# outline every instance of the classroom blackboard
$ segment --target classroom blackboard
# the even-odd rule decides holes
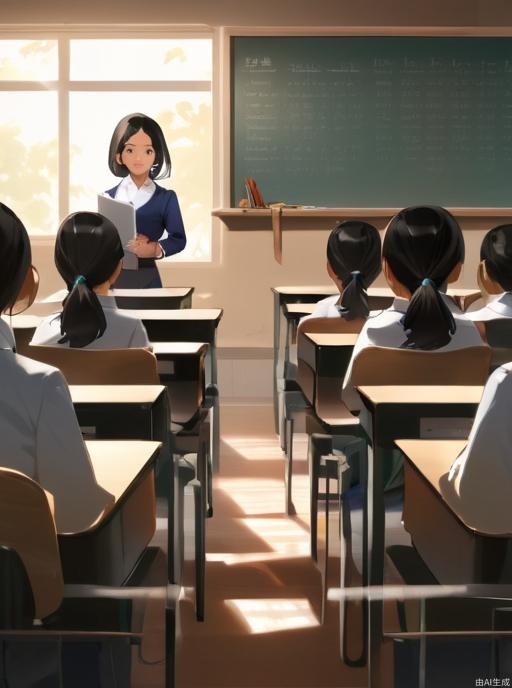
[[[460,207],[512,207],[512,38],[493,37],[287,36],[257,37],[240,36],[231,38],[231,202],[234,207],[245,195],[244,176],[254,177],[265,201],[333,207],[399,207],[421,203]]]

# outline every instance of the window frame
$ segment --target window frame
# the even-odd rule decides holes
[[[58,216],[63,219],[69,212],[69,185],[70,179],[69,156],[70,128],[70,96],[71,92],[102,91],[170,91],[183,90],[212,93],[212,203],[214,207],[218,204],[220,190],[213,171],[213,160],[218,149],[216,130],[219,119],[216,93],[219,76],[217,53],[218,31],[207,25],[140,24],[136,25],[40,25],[3,25],[0,29],[0,40],[57,40],[58,58],[58,71],[57,80],[42,82],[36,80],[32,81],[10,80],[0,81],[0,91],[43,91],[50,90],[57,93],[58,143]],[[119,81],[79,81],[70,79],[70,41],[84,39],[177,39],[210,38],[212,42],[212,81],[153,81],[149,80]],[[179,265],[211,264],[219,261],[219,240],[210,219],[210,259],[194,261],[179,261]],[[36,246],[54,246],[54,234],[43,235],[30,234],[31,243]]]

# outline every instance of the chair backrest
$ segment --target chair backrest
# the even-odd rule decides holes
[[[23,562],[31,586],[35,610],[35,618],[44,618],[56,610],[61,604],[64,587],[59,550],[56,533],[55,524],[46,493],[39,484],[24,474],[8,468],[0,468],[0,544],[16,551]]]
[[[367,347],[358,354],[353,363],[352,378],[353,385],[441,385],[445,384],[458,385],[477,385],[484,384],[488,378],[491,353],[491,348],[483,345],[447,351],[427,351],[378,347]]]
[[[141,348],[115,349],[85,349],[51,346],[30,345],[27,353],[29,357],[59,368],[69,384],[81,385],[94,384],[160,384],[156,358],[153,353]]]
[[[332,318],[326,317],[319,317],[317,318],[310,318],[302,322],[298,328],[298,334],[311,332],[314,333],[323,333],[358,334],[361,330],[365,322],[365,319],[359,319],[347,320],[341,317]]]

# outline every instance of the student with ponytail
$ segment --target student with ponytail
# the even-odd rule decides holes
[[[383,242],[382,267],[387,281],[396,296],[391,307],[366,322],[356,343],[343,386],[343,399],[349,408],[354,410],[360,408],[360,401],[351,384],[352,361],[363,348],[370,346],[432,350],[447,350],[482,345],[482,340],[474,324],[466,318],[444,292],[448,284],[458,279],[464,259],[464,243],[462,233],[454,217],[446,210],[439,207],[418,206],[403,209],[389,222]]]
[[[17,470],[38,481],[42,487],[53,495],[57,530],[62,533],[83,530],[92,524],[113,501],[113,497],[98,485],[80,430],[66,382],[58,369],[16,354],[13,333],[5,320],[0,320],[0,374],[2,382],[0,386],[0,435],[2,439],[0,453],[0,465]],[[0,312],[8,314],[20,312],[18,300],[20,294],[32,292],[32,296],[23,306],[28,307],[35,298],[36,289],[31,289],[32,274],[30,241],[22,222],[9,208],[0,203]]]
[[[467,313],[467,317],[476,323],[482,333],[486,330],[477,324],[493,320],[512,317],[512,224],[504,224],[491,229],[485,236],[482,243],[480,253],[480,261],[477,274],[478,283],[487,302],[485,306],[477,310]]]
[[[381,271],[380,259],[381,243],[379,234],[375,227],[365,222],[351,220],[341,222],[336,225],[329,236],[327,246],[327,272],[340,291],[340,295],[331,296],[318,302],[313,313],[301,319],[301,323],[308,319],[326,317],[341,317],[347,320],[365,319],[369,316],[368,300],[366,291]]]
[[[59,273],[66,283],[69,293],[63,303],[62,314],[49,316],[36,329],[32,343],[42,345],[53,345],[58,344],[78,348],[115,348],[146,347],[150,345],[144,327],[139,320],[117,309],[114,297],[108,293],[119,275],[122,267],[123,250],[117,229],[108,219],[98,213],[90,212],[79,212],[69,215],[61,224],[56,238],[55,261]]]

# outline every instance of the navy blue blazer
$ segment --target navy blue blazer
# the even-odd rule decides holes
[[[166,256],[175,254],[183,250],[186,244],[186,235],[176,193],[155,184],[156,189],[149,201],[136,210],[136,224],[137,232],[146,236],[152,241],[158,241],[162,247]],[[105,192],[114,199],[119,185]],[[139,267],[150,262],[154,264],[153,259],[139,259]],[[161,237],[166,229],[169,236],[161,241]]]

